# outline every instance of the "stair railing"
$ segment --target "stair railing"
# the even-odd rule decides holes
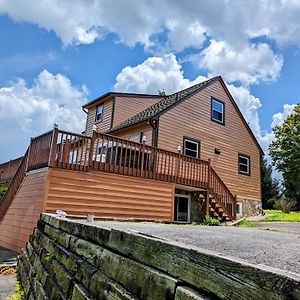
[[[209,191],[210,193],[218,203],[221,207],[228,215],[232,220],[236,219],[236,198],[231,192],[213,168],[214,167],[210,167],[209,178]]]

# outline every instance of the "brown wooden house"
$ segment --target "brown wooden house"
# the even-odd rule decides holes
[[[221,77],[215,77],[169,96],[121,93],[108,93],[82,106],[87,115],[85,134],[72,133],[56,128],[32,140],[0,205],[0,245],[16,251],[20,251],[36,223],[41,212],[54,212],[61,209],[71,216],[86,216],[89,212],[100,218],[167,221],[172,222],[186,222],[201,221],[205,215],[210,215],[222,221],[230,221],[240,216],[254,214],[261,206],[260,167],[261,148],[227,88]]]
[[[183,154],[196,158],[206,160],[211,159],[211,164],[232,193],[237,196],[237,216],[255,214],[261,207],[260,164],[260,158],[263,152],[260,146],[221,77],[216,77],[166,97],[148,95],[109,93],[83,106],[87,111],[86,133],[91,136],[94,125],[97,131],[105,132],[122,138],[141,143],[143,137],[148,145],[171,151],[181,150]],[[175,195],[190,195],[190,189],[177,185]],[[187,202],[184,199],[178,201]],[[194,208],[192,201],[190,206]]]

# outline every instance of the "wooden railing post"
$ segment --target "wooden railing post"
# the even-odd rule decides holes
[[[56,125],[53,130],[51,143],[50,150],[48,166],[51,167],[53,167],[55,164],[56,155],[56,151],[58,135],[58,129]]]
[[[209,197],[210,191],[211,185],[210,187],[211,175],[211,160],[209,157],[208,162],[208,170],[207,187],[206,200],[205,207],[205,211],[206,215],[209,215]]]
[[[178,153],[178,160],[176,174],[176,182],[179,183],[180,174],[181,162],[181,151],[182,149],[180,145],[177,147]]]
[[[143,144],[141,154],[142,155],[141,160],[141,177],[145,176],[144,175],[144,162],[145,146],[146,138],[144,135],[142,138],[142,146]]]
[[[30,156],[31,149],[33,137],[31,137],[30,142],[28,149],[28,151],[26,159],[26,164],[25,171],[27,172],[29,168]]]
[[[235,193],[234,198],[235,200],[233,204],[233,210],[232,215],[234,219],[236,219],[236,215],[237,205],[237,196]]]
[[[95,141],[97,137],[97,133],[96,130],[93,130],[92,135],[90,146],[89,153],[88,161],[89,159],[88,168],[89,169],[93,169],[93,159],[94,149]],[[97,152],[97,149],[96,150]],[[97,156],[97,153],[96,154]]]

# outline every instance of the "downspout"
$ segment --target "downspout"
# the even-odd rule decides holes
[[[154,118],[156,119],[150,119],[149,118],[148,123],[152,128],[152,145],[153,147],[157,147],[158,143],[158,132],[159,122],[159,118]]]
[[[87,112],[83,106],[82,107],[82,111],[83,109],[84,113],[88,114],[88,110]]]

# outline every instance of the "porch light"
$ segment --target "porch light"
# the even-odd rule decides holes
[[[181,152],[182,148],[181,145],[178,145],[177,150],[179,152]]]
[[[93,131],[96,131],[97,130],[97,126],[94,124],[92,128]]]
[[[142,137],[142,143],[145,143],[146,141],[146,136],[144,134]]]

